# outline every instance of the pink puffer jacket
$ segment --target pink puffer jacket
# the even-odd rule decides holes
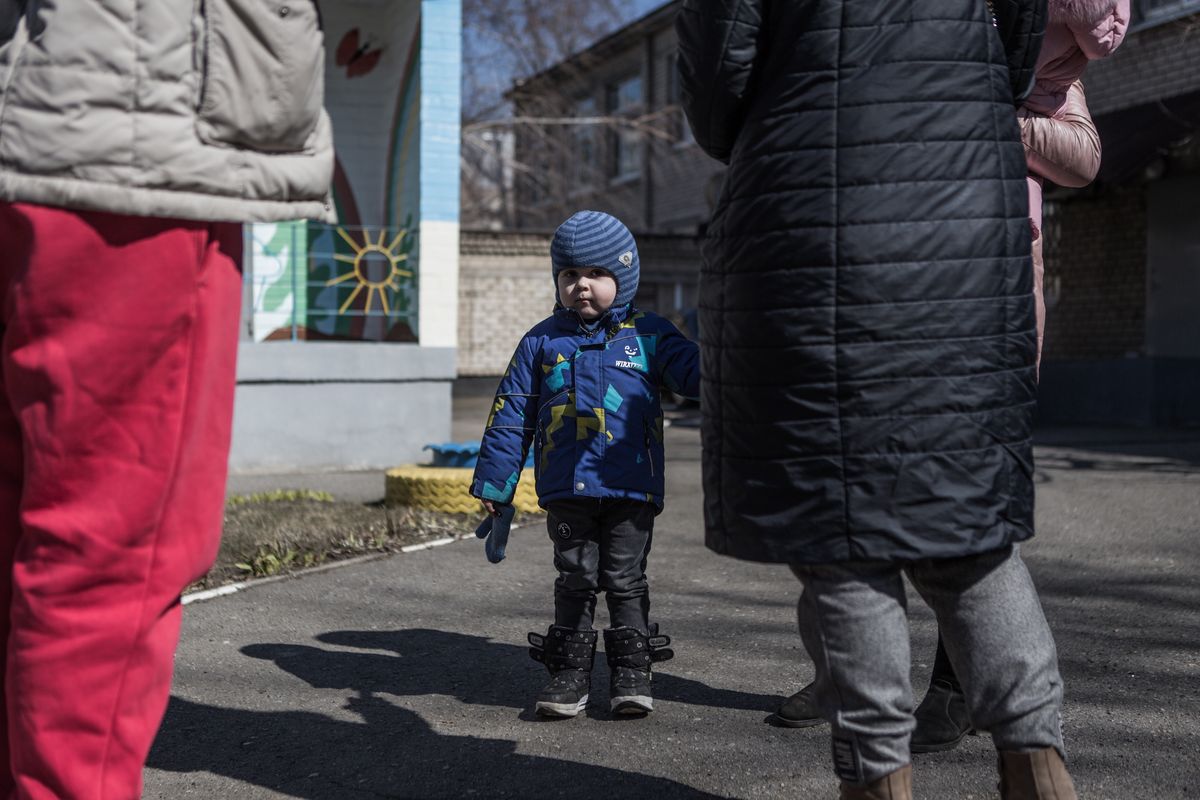
[[[1087,106],[1082,83],[1076,80],[1067,90],[1063,107],[1057,116],[1051,117],[1022,108],[1017,112],[1029,170],[1028,182],[1030,214],[1035,238],[1040,235],[1042,223],[1042,185],[1044,178],[1062,187],[1080,187],[1088,185],[1095,177],[1099,169],[1101,156],[1101,142]]]
[[[1130,18],[1130,0],[1048,0],[1048,20],[1041,52],[1036,67],[1035,89],[1024,105],[1032,112],[1057,117],[1065,110],[1068,88],[1081,77],[1089,61],[1109,56],[1120,44],[1126,33]]]

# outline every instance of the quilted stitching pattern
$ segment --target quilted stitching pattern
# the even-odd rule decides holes
[[[1025,174],[1004,47],[983,0],[871,3],[840,1],[686,0],[677,23],[689,115],[699,143],[730,166],[704,249],[701,295],[706,516],[710,548],[749,559],[790,562],[949,557],[988,550],[1032,536],[1032,463],[1030,432],[1034,395],[1034,324]]]
[[[286,220],[304,218],[333,220],[325,201],[333,168],[332,128],[322,111],[306,150],[281,155],[250,148],[207,144],[197,136],[197,103],[204,90],[203,52],[205,23],[196,0],[63,0],[53,3],[25,3],[23,10],[0,13],[0,198],[129,214],[200,219]],[[307,38],[291,40],[285,64],[319,64],[323,56],[320,37],[309,30]],[[258,69],[241,73],[229,91],[238,98],[260,98],[272,92]],[[297,13],[269,15],[280,30],[276,39],[290,37],[299,18],[311,19],[314,8],[304,15]],[[230,45],[241,56],[270,56],[263,44],[243,37]],[[261,1],[226,0],[262,16]]]

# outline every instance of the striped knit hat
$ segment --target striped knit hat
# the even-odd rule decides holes
[[[617,291],[613,306],[617,308],[633,302],[639,283],[640,263],[636,243],[631,233],[623,223],[609,214],[593,211],[579,211],[562,223],[556,231],[551,244],[552,274],[557,293],[557,279],[560,272],[568,268],[599,267],[611,272],[617,282]]]

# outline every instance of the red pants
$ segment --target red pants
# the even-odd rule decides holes
[[[6,642],[0,737],[0,799],[124,799],[140,797],[143,765],[167,703],[180,622],[180,591],[210,567],[218,547],[231,425],[241,288],[239,227],[131,217],[0,203],[0,642]]]

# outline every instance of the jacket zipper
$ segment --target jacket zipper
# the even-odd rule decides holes
[[[648,427],[644,425],[645,441],[647,457],[649,464],[651,477],[655,477],[655,470],[652,452],[652,438]]]
[[[541,453],[543,442],[543,427],[539,422],[533,443],[533,466],[535,481],[540,477],[541,457]]]

